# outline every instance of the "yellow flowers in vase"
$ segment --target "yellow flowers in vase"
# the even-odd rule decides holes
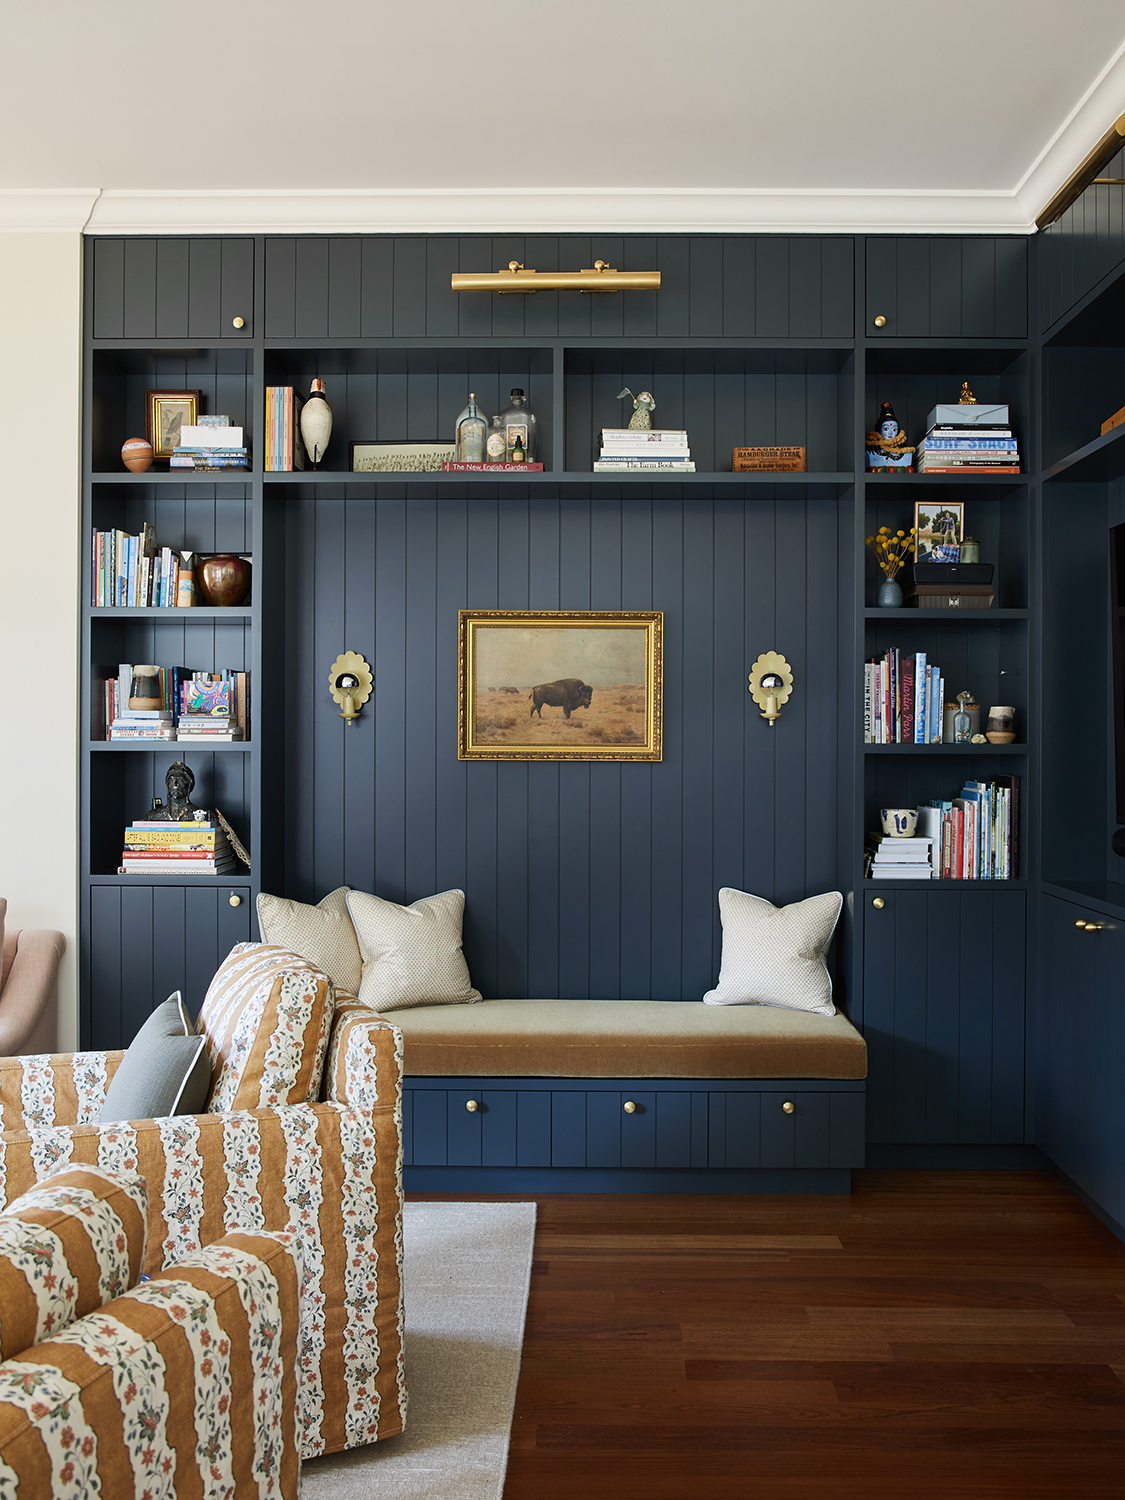
[[[866,545],[872,547],[877,561],[885,579],[878,589],[878,604],[882,607],[900,607],[903,602],[902,590],[896,576],[907,558],[914,552],[916,528],[894,532],[884,525],[872,536],[866,537]]]

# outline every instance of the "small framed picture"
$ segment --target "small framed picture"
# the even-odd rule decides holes
[[[389,473],[410,472],[441,472],[442,462],[453,462],[455,455],[455,445],[447,439],[407,441],[353,441],[351,445],[351,472]]]
[[[465,760],[568,760],[661,761],[662,755],[662,611],[515,611],[461,611],[459,617],[459,758]]]
[[[200,390],[146,390],[146,433],[156,459],[170,459],[179,442],[181,426],[196,426],[200,402]]]
[[[964,534],[964,502],[944,500],[939,503],[919,501],[915,503],[914,512],[915,541],[914,560],[932,562],[959,562],[960,549]]]

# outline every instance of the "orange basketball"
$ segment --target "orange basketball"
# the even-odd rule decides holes
[[[121,450],[121,456],[126,468],[133,472],[144,472],[148,470],[153,462],[154,454],[152,446],[146,439],[136,438],[130,438],[124,443]]]

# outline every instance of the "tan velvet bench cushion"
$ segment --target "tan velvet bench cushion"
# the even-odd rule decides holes
[[[404,1076],[576,1077],[581,1078],[800,1078],[863,1079],[867,1071],[866,1043],[842,1013],[832,1017],[759,1005],[715,1007],[696,1002],[498,999],[457,1006],[414,1007],[395,1011],[390,1018],[404,1035]]]

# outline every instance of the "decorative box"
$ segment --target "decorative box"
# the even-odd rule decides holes
[[[732,472],[806,472],[806,449],[802,446],[761,446],[757,447],[737,447],[732,450]]]
[[[1009,427],[1009,404],[984,403],[968,404],[952,403],[936,405],[929,413],[926,424],[928,430],[938,426],[970,427],[975,426]]]
[[[957,562],[951,563],[921,561],[913,564],[913,580],[915,584],[937,585],[952,592],[952,585],[971,584],[989,585],[993,582],[994,564]]]
[[[990,584],[961,583],[949,584],[915,583],[905,591],[905,603],[908,607],[930,608],[988,609],[993,604],[994,592]]]

